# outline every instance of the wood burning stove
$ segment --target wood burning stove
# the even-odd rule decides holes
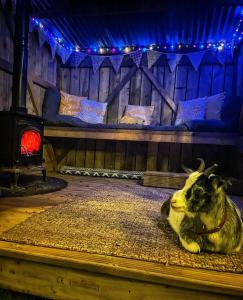
[[[11,112],[0,112],[0,128],[2,128],[0,135],[1,142],[0,153],[0,168],[16,168],[24,167],[35,166],[39,165],[43,163],[42,154],[43,156],[43,122],[42,118],[35,116],[30,115],[23,113],[9,111]]]
[[[0,171],[8,172],[12,174],[13,182],[15,186],[17,185],[18,177],[21,172],[37,170],[41,170],[43,174],[44,180],[46,175],[43,157],[43,121],[41,117],[26,114],[26,113],[10,111],[2,111],[0,114],[0,128],[2,128],[0,135]]]
[[[16,3],[15,29],[14,42],[13,86],[12,99],[12,105],[9,111],[0,111],[0,171],[12,174],[14,186],[17,186],[17,182],[19,174],[30,170],[41,170],[45,179],[46,174],[45,167],[43,163],[43,119],[40,117],[27,114],[26,103],[27,74],[28,44],[29,20],[29,0],[17,0]]]

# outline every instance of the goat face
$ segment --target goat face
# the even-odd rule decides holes
[[[189,215],[192,213],[202,212],[206,212],[210,210],[213,204],[214,194],[218,192],[225,182],[226,181],[221,180],[219,176],[212,174],[215,169],[218,165],[213,165],[213,166],[204,171],[205,164],[201,159],[201,164],[198,170],[194,172],[190,171],[190,175],[186,181],[185,186],[180,190],[176,191],[173,195],[171,199],[171,208],[177,212],[183,212]]]
[[[191,173],[187,180],[186,181],[185,185],[182,189],[175,192],[171,198],[171,205],[172,209],[178,212],[185,212],[185,213],[190,210],[191,192],[193,190],[193,186],[195,185],[197,181],[202,175],[201,173],[196,171],[196,172]]]

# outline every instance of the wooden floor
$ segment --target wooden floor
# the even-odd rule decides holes
[[[84,253],[44,247],[32,246],[0,241],[0,287],[53,299],[83,299],[87,300],[106,299],[112,300],[127,299],[171,299],[231,299],[243,297],[243,274],[235,274],[186,268],[122,258]],[[32,215],[38,213],[51,206],[56,205],[80,193],[86,192],[100,180],[106,180],[108,185],[111,179],[104,179],[74,176],[60,176],[69,182],[68,187],[58,192],[44,195],[39,195],[23,198],[0,198],[0,233],[23,221]],[[239,199],[240,204],[243,200]]]

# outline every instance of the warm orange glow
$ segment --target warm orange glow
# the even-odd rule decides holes
[[[41,137],[39,132],[34,130],[28,130],[24,132],[21,139],[21,155],[30,155],[35,154],[39,152],[41,148]]]

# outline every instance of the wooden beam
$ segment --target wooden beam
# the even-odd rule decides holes
[[[177,108],[176,104],[174,102],[170,97],[166,91],[161,85],[157,79],[153,74],[147,67],[143,66],[141,66],[141,68],[144,73],[155,87],[159,93],[164,99],[166,102],[170,107],[173,111],[174,112],[176,112]]]
[[[44,129],[44,137],[66,138],[70,138],[79,139],[81,138],[90,139],[113,140],[130,141],[159,142],[168,143],[202,144],[225,145],[236,145],[239,139],[239,135],[235,133],[215,133],[189,132],[167,131],[163,131],[155,130],[157,131],[148,130],[118,129],[90,128],[68,127],[56,127],[46,126]]]
[[[105,103],[106,101],[109,105],[119,93],[126,84],[132,77],[136,73],[137,69],[137,67],[135,66],[133,66],[126,76],[122,79],[108,96],[105,101]]]
[[[34,110],[36,114],[36,115],[40,116],[41,114],[41,110],[40,112],[36,104],[36,100],[35,99],[37,98],[35,92],[34,85],[32,79],[28,77],[27,84],[27,89],[29,93],[31,102],[33,106]]]

